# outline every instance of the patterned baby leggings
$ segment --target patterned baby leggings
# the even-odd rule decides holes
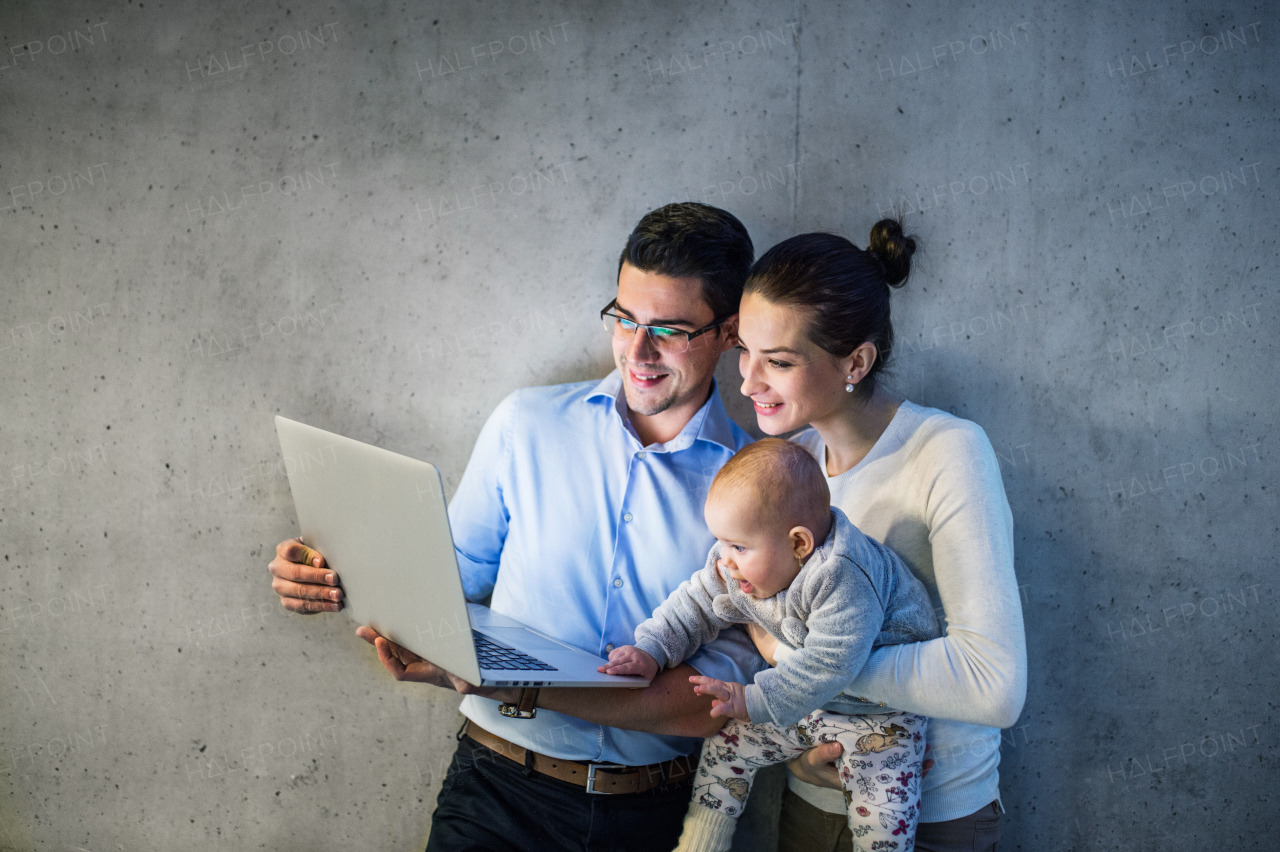
[[[838,764],[855,852],[905,851],[913,849],[919,811],[920,785],[927,717],[902,712],[862,715],[848,715],[818,710],[807,716],[796,725],[783,728],[770,724],[753,724],[731,720],[717,735],[705,741],[693,791],[694,802],[736,819],[743,810],[754,774],[759,768],[790,760],[814,745],[838,740],[845,748]]]

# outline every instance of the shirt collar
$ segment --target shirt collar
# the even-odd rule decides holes
[[[709,399],[694,415],[676,437],[662,446],[667,451],[684,450],[696,440],[706,441],[723,447],[733,454],[737,448],[733,425],[719,396],[717,383],[713,377]],[[597,384],[584,400],[591,402],[609,401],[614,403],[615,410],[620,420],[625,423],[625,396],[622,392],[622,380],[619,371],[615,369]]]

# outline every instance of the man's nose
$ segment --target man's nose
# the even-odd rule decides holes
[[[638,327],[626,350],[627,360],[636,363],[653,363],[661,360],[658,349],[650,338],[646,328]]]

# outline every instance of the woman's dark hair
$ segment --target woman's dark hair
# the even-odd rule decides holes
[[[738,219],[726,211],[696,202],[669,204],[646,214],[631,233],[619,259],[619,272],[625,262],[639,270],[676,278],[695,277],[702,281],[704,299],[717,319],[736,313],[742,296],[742,289],[754,256],[754,248],[746,229]]]
[[[916,248],[915,238],[904,236],[900,221],[883,218],[872,227],[866,251],[841,236],[825,233],[812,233],[795,236],[775,245],[753,265],[743,293],[756,293],[771,303],[806,308],[807,335],[818,347],[839,358],[845,358],[864,342],[875,344],[878,354],[873,366],[858,388],[859,396],[866,398],[874,391],[875,378],[892,354],[893,334],[890,313],[890,288],[904,285],[909,275],[911,258]]]

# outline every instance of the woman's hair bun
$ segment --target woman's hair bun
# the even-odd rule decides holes
[[[871,228],[868,249],[883,265],[886,273],[886,283],[890,286],[902,286],[910,275],[911,258],[916,249],[916,241],[912,236],[904,236],[900,220],[887,218],[879,221]]]

